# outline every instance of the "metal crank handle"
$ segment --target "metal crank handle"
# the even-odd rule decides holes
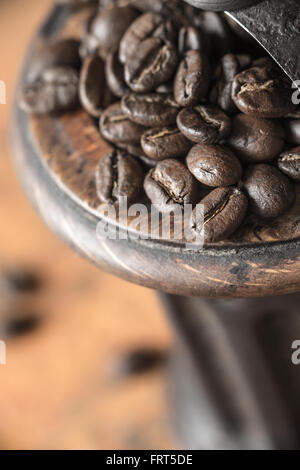
[[[247,0],[184,0],[188,3],[199,8],[217,11],[223,11],[241,26],[257,40],[267,51],[291,79],[300,88],[300,7],[299,0],[265,0],[261,1]]]

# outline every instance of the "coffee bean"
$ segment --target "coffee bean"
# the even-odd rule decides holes
[[[239,114],[232,118],[232,132],[228,140],[228,144],[235,153],[240,158],[245,162],[266,162],[275,159],[283,149],[284,145],[284,130],[281,124],[275,120],[265,119],[249,115]]]
[[[200,30],[191,26],[186,27],[182,27],[179,32],[178,41],[178,49],[180,54],[182,55],[186,54],[189,50],[195,50],[202,51],[203,47],[203,42]]]
[[[284,124],[286,136],[286,140],[290,143],[293,144],[300,145],[300,119],[293,119],[291,120],[285,120]]]
[[[201,98],[204,98],[207,94],[210,82],[211,71],[209,63],[203,54],[195,50],[187,51],[185,58],[180,63],[174,82],[174,95],[178,104],[185,107],[188,106],[192,106],[198,103]]]
[[[280,71],[275,65],[266,62],[263,64],[246,70],[240,73],[235,78],[232,87],[232,98],[239,110],[246,114],[255,115],[258,117],[272,118],[281,117],[292,111],[295,107],[292,102],[292,91],[291,84],[287,78],[283,77]]]
[[[161,127],[170,125],[176,123],[176,117],[180,108],[170,95],[158,94],[152,93],[154,94],[137,95],[133,93],[122,98],[122,111],[133,121],[147,127]]]
[[[129,6],[121,7],[110,5],[105,8],[101,8],[97,16],[93,20],[90,25],[90,29],[83,41],[80,50],[82,57],[84,57],[99,52],[102,57],[106,57],[108,54],[117,50],[119,45],[120,40],[127,29],[138,14],[137,10]]]
[[[10,339],[20,337],[32,332],[40,323],[40,317],[34,313],[25,313],[8,313],[4,316],[0,316],[0,337],[6,339]]]
[[[126,83],[124,79],[124,67],[120,62],[118,56],[118,50],[117,52],[112,53],[107,56],[106,63],[106,79],[108,86],[113,94],[118,97],[121,98],[130,92],[130,90]]]
[[[212,91],[215,95],[215,98],[212,99],[212,102],[216,104],[224,111],[229,114],[233,114],[238,111],[232,99],[232,84],[235,77],[240,71],[251,64],[251,57],[248,55],[241,55],[227,54],[221,59],[220,68],[220,75],[217,79],[217,82]]]
[[[159,368],[165,364],[167,358],[167,354],[163,351],[153,349],[142,347],[142,348],[130,351],[124,354],[114,365],[114,377],[118,379],[126,379],[132,376],[136,376],[147,373],[151,372]]]
[[[203,145],[198,144],[191,149],[186,159],[187,165],[189,169],[196,179],[205,185],[211,187],[217,187],[233,185],[239,181],[242,175],[242,168],[240,162],[230,150],[225,147],[214,145]]]
[[[169,158],[173,158],[182,157],[186,155],[190,148],[191,144],[175,125],[170,127],[157,128],[146,131],[142,136],[141,143],[143,150],[148,157],[154,160],[163,160]]]
[[[147,175],[144,182],[144,188],[147,195],[153,204],[157,204],[161,211],[167,210],[170,205],[179,204],[181,205],[194,203],[197,199],[198,189],[198,183],[188,170],[184,164],[177,160],[173,159],[167,159],[157,163],[155,168],[151,169]]]
[[[22,269],[8,269],[3,272],[0,276],[0,290],[7,291],[13,293],[20,293],[33,292],[39,289],[41,285],[41,279],[33,272]]]
[[[103,59],[99,56],[93,56],[86,59],[81,70],[79,85],[79,95],[82,106],[92,117],[100,117],[102,112],[112,101],[112,97],[110,92],[105,83],[105,65]]]
[[[119,56],[121,63],[125,64],[131,57],[135,55],[141,44],[145,39],[156,38],[166,41],[174,41],[176,36],[174,27],[171,21],[166,19],[165,17],[158,13],[147,12],[136,19],[130,26],[124,35],[120,43]]]
[[[210,192],[199,204],[203,206],[204,213],[198,210],[197,205],[192,213],[192,229],[197,233],[203,236],[204,243],[214,243],[228,238],[237,230],[244,220],[248,206],[247,196],[239,189],[234,187],[227,187],[225,188],[218,188]]]
[[[300,181],[300,146],[286,151],[281,154],[278,160],[278,166],[281,171],[294,180]]]
[[[127,197],[129,202],[134,202],[141,192],[143,181],[143,173],[142,168],[138,161],[129,154],[126,153],[119,150],[116,150],[100,159],[96,172],[96,184],[98,196],[101,202],[105,203],[114,204],[118,202],[121,197]]]
[[[173,94],[173,80],[170,80],[170,81],[160,85],[160,86],[155,89],[156,93],[171,94]]]
[[[54,67],[45,70],[40,77],[33,82],[25,86],[21,93],[19,104],[24,111],[34,114],[40,115],[48,113],[58,113],[68,111],[72,109],[78,105],[78,74],[74,69],[66,67]]]
[[[64,39],[62,40],[58,40],[48,43],[41,43],[35,52],[30,67],[27,78],[28,82],[31,82],[36,80],[44,73],[45,69],[61,66],[74,68],[75,69],[79,69],[81,65],[81,61],[79,53],[80,42],[74,39]]]
[[[59,4],[71,6],[77,7],[78,6],[85,6],[88,4],[96,3],[99,1],[97,0],[56,0],[56,3]]]
[[[178,57],[175,46],[170,42],[165,42],[157,38],[150,38],[142,42],[136,53],[125,65],[125,79],[130,88],[137,93],[145,93],[153,90],[161,84],[169,80],[173,74],[177,65]]]
[[[109,141],[118,144],[125,144],[136,145],[140,143],[140,139],[142,135],[145,130],[142,126],[131,121],[122,111],[120,102],[117,102],[107,108],[102,114],[100,120],[100,131],[103,137]]]
[[[196,143],[211,144],[218,143],[225,139],[231,132],[231,119],[217,107],[205,105],[200,105],[193,108],[184,109],[177,115],[177,125],[181,132],[190,140]]]
[[[244,186],[248,195],[252,212],[261,217],[267,219],[273,219],[283,214],[290,206],[293,202],[295,196],[294,187],[290,180],[276,168],[266,164],[259,164],[248,167],[245,177]]]

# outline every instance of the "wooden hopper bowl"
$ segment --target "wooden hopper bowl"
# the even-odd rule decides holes
[[[300,288],[300,190],[293,208],[274,224],[266,225],[249,217],[245,226],[230,240],[200,249],[166,240],[136,239],[117,240],[97,238],[97,226],[102,217],[97,210],[99,204],[95,186],[95,168],[100,158],[111,148],[101,137],[93,120],[82,110],[60,116],[29,117],[15,105],[13,113],[12,140],[17,170],[27,194],[47,224],[73,248],[102,269],[135,283],[171,294],[162,296],[179,334],[174,359],[172,393],[175,397],[179,428],[186,448],[298,448],[300,441],[300,412],[299,403],[300,381],[291,362],[291,343],[300,337],[300,322],[298,313],[299,295],[264,298],[257,298],[298,292]],[[49,37],[77,37],[79,20],[88,10],[73,11],[68,7],[57,7],[52,11],[34,40],[28,54],[20,80],[19,89],[25,81],[35,49]],[[210,430],[210,439],[206,435],[207,425]],[[195,296],[210,298],[203,301]],[[217,300],[221,297],[229,300]]]

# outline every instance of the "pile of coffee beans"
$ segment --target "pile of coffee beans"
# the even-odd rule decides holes
[[[23,90],[20,102],[23,109],[35,114],[70,112],[80,105],[94,119],[102,137],[112,145],[112,152],[100,159],[96,173],[97,192],[101,202],[116,204],[121,196],[127,196],[129,203],[143,200],[145,196],[163,212],[175,204],[204,204],[204,220],[197,220],[198,211],[194,210],[191,222],[193,230],[203,232],[206,244],[228,239],[242,225],[247,213],[268,221],[279,217],[293,205],[296,191],[296,182],[300,180],[300,109],[292,101],[292,84],[271,58],[265,57],[263,51],[235,25],[234,32],[224,15],[196,9],[179,0],[61,0],[57,2],[79,7],[91,3],[98,7],[83,27],[81,40],[65,39],[44,45],[33,60],[27,83]]]

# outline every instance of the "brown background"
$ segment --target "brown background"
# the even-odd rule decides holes
[[[24,336],[7,341],[7,366],[0,366],[0,449],[120,449],[175,448],[175,443],[168,422],[165,395],[165,369],[125,380],[116,380],[113,375],[113,367],[123,353],[135,347],[147,345],[168,350],[170,343],[170,331],[154,292],[132,285],[101,272],[81,259],[53,235],[41,222],[30,206],[22,192],[13,170],[8,140],[9,115],[17,75],[29,39],[53,0],[0,0],[0,79],[7,84],[7,105],[0,105],[0,270],[13,266],[31,268],[43,278],[43,286],[37,294],[21,298],[7,298],[0,292],[0,322],[8,307],[24,312],[35,312],[42,317],[38,328]]]

